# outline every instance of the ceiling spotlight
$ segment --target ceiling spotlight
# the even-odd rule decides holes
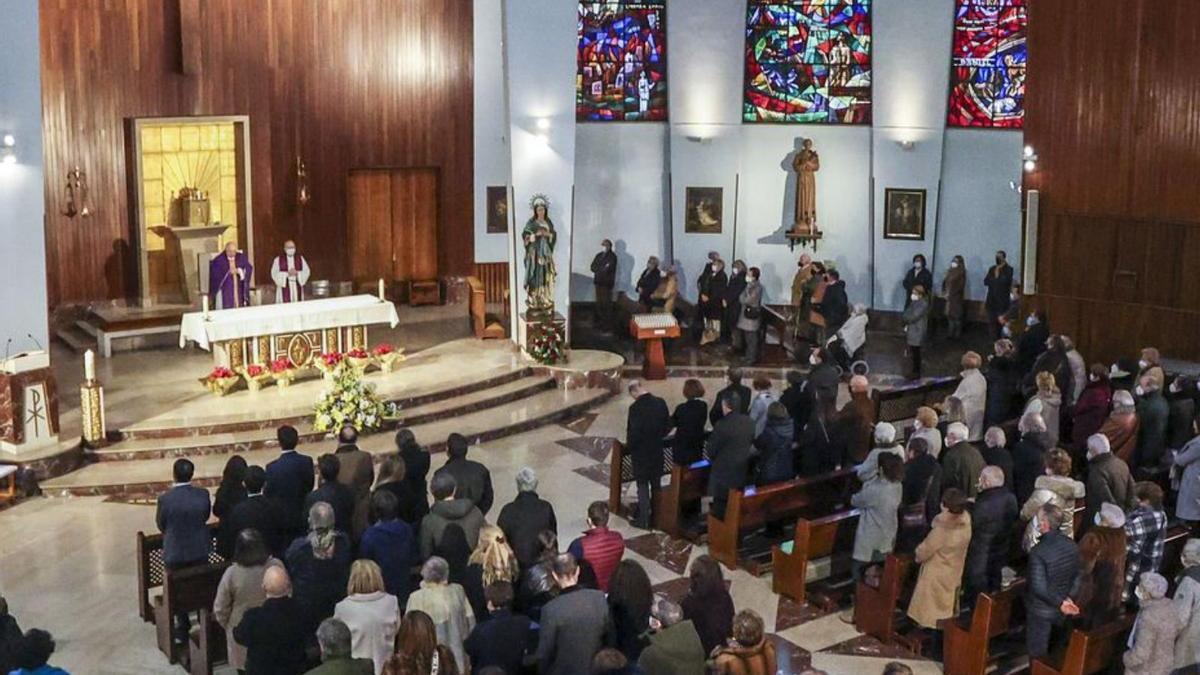
[[[1036,160],[1032,159],[1026,159],[1023,163],[1023,167],[1026,172],[1031,172],[1035,170],[1037,166]]]
[[[2,140],[5,147],[11,148],[15,146],[15,137],[11,134],[5,134]]]
[[[905,139],[896,141],[898,146],[905,151],[911,151],[915,146],[916,142],[910,139]]]
[[[1035,151],[1031,145],[1025,145],[1023,152],[1025,158],[1030,158],[1035,155]]]

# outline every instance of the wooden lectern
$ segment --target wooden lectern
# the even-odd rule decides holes
[[[58,442],[59,423],[57,391],[54,374],[49,364],[49,355],[44,350],[19,354],[0,361],[0,453],[17,456]]]
[[[661,380],[666,378],[666,369],[663,339],[681,336],[679,324],[672,314],[637,314],[630,319],[630,331],[633,337],[645,343],[645,355],[643,363],[643,378],[649,380]]]

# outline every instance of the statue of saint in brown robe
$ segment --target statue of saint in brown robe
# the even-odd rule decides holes
[[[815,174],[820,168],[819,154],[812,149],[812,139],[804,139],[802,150],[797,152],[793,162],[793,167],[797,174],[797,186],[795,216],[795,222],[793,226],[793,232],[799,234],[812,234],[817,232],[816,193],[816,183]]]

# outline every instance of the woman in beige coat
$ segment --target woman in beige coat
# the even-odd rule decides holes
[[[255,529],[246,529],[239,532],[235,540],[234,563],[226,569],[219,583],[213,606],[213,615],[220,626],[225,629],[229,665],[239,671],[246,670],[246,648],[236,642],[233,636],[233,629],[238,626],[247,610],[261,606],[266,599],[262,583],[265,570],[272,565],[283,565],[280,561],[270,556],[262,535]]]
[[[907,614],[918,624],[925,628],[936,629],[939,620],[949,618],[955,615],[966,555],[971,538],[971,515],[965,511],[967,503],[966,494],[955,488],[950,488],[942,495],[942,512],[934,518],[931,531],[915,550],[915,560],[921,565],[918,579]]]

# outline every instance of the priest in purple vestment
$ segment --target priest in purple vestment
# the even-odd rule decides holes
[[[215,304],[216,310],[248,306],[250,281],[252,276],[253,268],[244,252],[238,251],[235,243],[229,242],[224,250],[210,261],[209,280],[209,293]]]

